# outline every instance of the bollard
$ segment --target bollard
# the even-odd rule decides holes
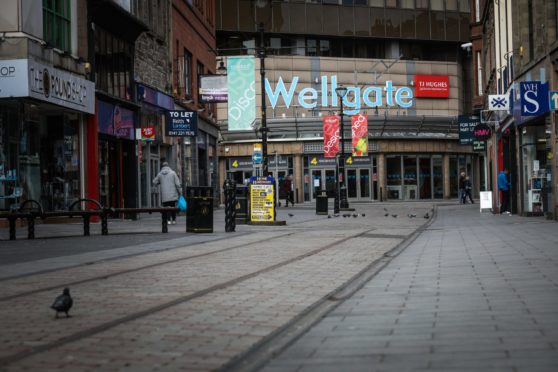
[[[224,183],[225,205],[225,232],[234,232],[236,227],[236,184],[234,180],[227,179]]]

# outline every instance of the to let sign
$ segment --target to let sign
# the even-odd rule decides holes
[[[167,111],[166,135],[179,137],[196,136],[197,134],[197,112],[189,111],[177,110]]]
[[[415,75],[415,97],[420,98],[449,98],[450,86],[449,81],[449,77],[446,75]]]

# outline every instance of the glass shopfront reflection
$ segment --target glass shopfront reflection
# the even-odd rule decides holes
[[[388,199],[408,200],[425,199],[439,199],[443,198],[443,186],[442,155],[391,155],[386,157],[386,165],[387,193]]]

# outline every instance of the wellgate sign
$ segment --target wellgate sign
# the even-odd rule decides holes
[[[293,77],[292,83],[289,85],[284,83],[283,79],[280,77],[275,88],[272,88],[268,79],[266,79],[265,86],[266,93],[272,107],[274,108],[282,101],[287,108],[292,104],[300,106],[307,109],[312,109],[319,106],[324,107],[337,107],[339,104],[336,89],[338,87],[337,76],[322,76],[320,82],[321,89],[317,89],[310,87],[306,87],[298,91],[297,87],[299,80],[298,76]],[[388,106],[398,106],[404,108],[410,108],[413,104],[413,90],[408,87],[402,87],[398,88],[394,87],[392,81],[386,81],[385,86],[370,86],[363,88],[356,86],[347,86],[347,93],[343,99],[344,107],[348,108],[345,112],[349,115],[353,115],[359,113],[362,107],[369,108]]]

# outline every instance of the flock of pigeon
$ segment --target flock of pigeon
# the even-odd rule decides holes
[[[352,216],[354,218],[360,217],[364,217],[367,215],[364,213],[360,213],[362,214],[356,213],[352,213],[354,214],[347,213],[349,214],[337,214],[329,215],[328,213],[328,218],[334,218],[342,216],[343,218],[347,218]]]
[[[417,214],[410,213],[406,215],[409,218],[416,218],[417,216]],[[390,214],[386,208],[383,208],[386,213],[385,212],[384,217],[389,217]],[[430,218],[430,216],[428,212],[426,212],[423,217],[423,218],[428,219]],[[399,216],[396,214],[392,214],[390,215],[394,218],[396,218]],[[433,208],[431,211],[433,212]]]

